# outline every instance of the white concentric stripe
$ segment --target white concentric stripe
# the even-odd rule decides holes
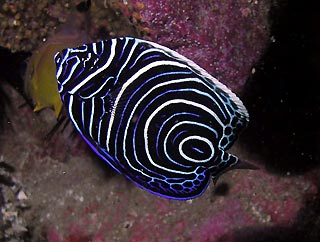
[[[75,127],[78,131],[81,135],[82,133],[82,132],[78,125],[73,116],[73,109],[72,111],[73,103],[73,95],[70,95],[69,98],[68,112],[71,120],[73,123]]]
[[[178,123],[177,123],[171,127],[171,128],[168,132],[165,138],[164,139],[163,143],[164,147],[164,151],[166,155],[169,159],[169,160],[178,165],[181,165],[175,161],[174,161],[170,158],[168,154],[167,149],[168,138],[171,134],[178,126],[187,124],[199,126],[209,130],[209,131],[213,132],[216,136],[217,139],[218,137],[218,133],[212,128],[205,124],[192,121],[182,121]]]
[[[69,56],[69,52],[72,50],[68,48],[67,50],[66,48],[66,52],[65,54],[60,62],[59,68],[58,69],[56,73],[56,76],[58,80],[61,74],[63,69],[62,65],[68,57]],[[58,53],[60,52],[56,53],[56,55],[61,53]]]
[[[208,86],[208,84],[201,79],[197,78],[186,78],[184,79],[179,79],[173,80],[176,85],[176,83],[191,82],[195,82],[205,86],[211,93],[212,89],[212,87]],[[223,111],[221,108],[219,102],[218,104],[214,97],[209,94],[210,93],[200,91],[196,89],[186,88],[188,89],[179,89],[179,91],[191,91],[196,92],[211,99],[216,105],[219,108],[220,112],[224,112]],[[140,101],[137,102],[140,103],[149,93],[155,89],[158,85],[157,86],[152,88],[144,95],[143,95],[141,99],[139,98]],[[143,88],[143,85],[149,82],[149,80],[152,80],[152,78],[147,81],[142,85],[139,86],[134,93],[135,93],[142,88]],[[166,82],[159,84],[159,86],[165,85],[168,83]],[[117,141],[118,131],[117,133],[115,142],[117,142],[116,139]],[[131,98],[130,99],[126,102],[130,102]],[[169,72],[172,73],[178,73],[176,72]],[[171,82],[172,81],[169,81],[169,85]],[[116,153],[118,151],[115,151],[115,155]],[[122,123],[122,119],[121,117],[121,121]],[[163,73],[161,76],[164,75]],[[125,112],[125,110],[122,111]],[[170,73],[165,73],[168,74]],[[127,106],[126,104],[125,107]]]
[[[160,135],[163,133],[163,127],[165,127],[168,122],[172,119],[178,116],[183,116],[185,115],[189,117],[190,116],[196,116],[198,118],[199,116],[195,114],[187,112],[179,112],[181,113],[176,113],[172,115],[162,122],[162,123],[158,131],[156,139],[156,144],[157,154],[159,157],[159,151],[158,151]],[[179,134],[182,133],[186,132],[186,130],[182,131],[180,131]],[[164,152],[166,153],[166,147],[162,144],[164,147]],[[166,154],[168,156],[171,161],[175,163],[175,161],[174,161]],[[193,121],[189,121],[187,122],[191,122]],[[174,144],[174,139],[173,142]],[[179,165],[181,165],[180,163]],[[184,166],[183,164],[182,166]]]
[[[126,151],[125,144],[127,135],[128,127],[129,129],[130,120],[132,120],[133,116],[135,113],[135,111],[142,101],[153,91],[157,88],[162,86],[167,85],[183,82],[189,81],[194,82],[199,82],[203,83],[197,78],[188,78],[184,79],[181,79],[168,81],[157,85],[152,88],[141,97],[131,112],[124,132],[123,145],[123,153],[128,165],[133,169],[149,177],[150,176],[140,170],[131,165],[131,164],[126,156]],[[110,135],[111,130],[110,121],[109,122],[108,132],[107,135],[109,135]],[[142,168],[143,166],[139,160],[137,158],[135,154],[136,161]],[[108,148],[109,141],[108,136],[107,137],[106,141],[107,140],[106,145]],[[183,173],[186,174],[190,174],[194,172],[186,172],[188,173]],[[132,141],[135,142],[135,140]]]
[[[166,47],[164,48],[151,48],[144,51],[137,57],[133,65],[137,62],[137,60],[143,56],[144,55],[150,52],[160,53],[171,58],[182,61],[174,55],[173,54],[174,51],[169,51]],[[226,114],[227,113],[229,113],[226,103],[224,102],[219,94],[215,93],[215,97],[219,98],[220,104],[214,99],[216,98],[211,98],[217,105],[225,119],[227,119]],[[196,64],[184,57],[183,61],[187,62],[188,64],[192,63],[195,65],[186,66],[190,71],[194,73],[194,68]],[[212,83],[210,83],[211,85],[210,87],[206,81],[202,81],[201,83],[203,83],[212,93],[214,87],[212,87]],[[202,75],[202,73],[196,73],[196,74],[200,76],[205,80],[209,77],[205,75]],[[138,40],[135,42],[143,43],[144,41]],[[225,111],[222,110],[221,103],[223,106]],[[147,44],[151,42],[145,41]],[[175,53],[179,55],[181,55],[176,52]],[[195,70],[199,71],[198,69]],[[229,116],[231,116],[230,113]]]
[[[89,99],[96,95],[97,94],[103,89],[106,84],[108,84],[108,81],[114,77],[108,77],[110,78],[106,79],[104,83],[94,92],[88,96],[86,97],[81,95],[80,94],[81,98],[85,99]]]
[[[161,50],[161,52],[159,49],[151,48],[149,49],[148,49],[139,54],[136,58],[134,62],[130,67],[130,68],[135,65],[136,65],[137,61],[143,56],[151,52],[159,53],[159,52],[164,54],[168,56],[168,55]],[[138,44],[137,40],[135,43]]]
[[[178,162],[173,160],[169,155],[167,151],[167,148],[168,138],[171,134],[178,126],[187,124],[199,126],[207,129],[214,133],[216,135],[216,139],[218,135],[216,131],[210,127],[204,124],[192,121],[181,121],[172,126],[170,130],[168,132],[165,138],[163,143],[164,147],[164,151],[169,160],[173,163],[177,165],[183,166],[186,167],[186,165],[179,164]]]
[[[122,95],[125,91],[128,86],[132,83],[141,75],[152,68],[164,65],[169,65],[176,66],[184,68],[187,68],[187,66],[183,64],[173,61],[157,61],[149,64],[142,68],[126,81],[123,85],[116,98],[113,106],[112,113],[115,114],[116,112],[117,107]],[[109,151],[109,142],[111,133],[111,129],[113,125],[114,119],[114,115],[111,115],[107,131],[106,146],[108,153]]]
[[[101,42],[93,43],[92,44],[92,50],[94,54],[100,57],[101,55],[104,51],[104,45],[105,41],[99,41]],[[97,47],[98,43],[100,45],[101,53],[98,53]]]
[[[158,48],[164,50],[164,51],[169,53],[172,57],[184,62],[185,62],[194,69],[198,71],[203,76],[207,78],[215,85],[220,89],[224,91],[236,105],[243,116],[247,121],[248,123],[249,119],[249,114],[247,110],[240,99],[225,85],[215,78],[202,68],[195,63],[189,59],[178,53],[166,47],[156,43],[139,39],[135,40],[141,43],[148,44],[156,48]]]
[[[175,51],[167,51],[167,49],[165,48],[151,48],[151,49],[144,51],[146,52],[150,50],[150,52],[152,51],[160,53],[167,56],[181,61],[177,56],[173,55],[173,52]],[[190,66],[187,66],[188,69],[199,76],[200,76],[205,80],[206,80],[207,76],[203,75],[202,74],[198,69],[194,69],[196,64],[191,61],[184,57],[183,61],[188,63]],[[221,103],[224,107],[225,110],[228,114],[228,108],[227,110],[226,104],[219,95],[215,93],[215,96],[219,99]],[[214,99],[214,101],[217,105],[217,106],[220,110],[223,116],[227,119],[226,114],[222,109],[221,105]],[[204,80],[203,82],[205,86],[206,85],[213,93],[213,87],[208,85]],[[196,74],[195,70],[199,71]],[[190,63],[192,62],[194,65],[191,65]],[[175,53],[179,54],[176,52],[175,52]],[[212,83],[211,84],[212,86]]]
[[[92,56],[93,55],[89,52],[87,57],[84,61],[83,59],[83,66],[86,66],[87,65],[86,62],[89,62]]]
[[[67,48],[65,53],[61,61],[60,60],[60,64],[56,74],[58,80],[62,72],[63,68],[62,64],[68,61],[69,54],[71,53],[86,52],[88,48],[86,45],[84,45],[85,49],[81,50],[82,49],[77,49]],[[76,67],[72,67],[72,69],[69,74],[69,77],[65,79],[64,80],[61,84],[63,85],[64,84],[69,80],[73,72]],[[77,56],[77,63],[74,65],[78,65],[80,62],[79,58]],[[57,52],[56,55],[60,54],[61,53]]]
[[[189,105],[199,108],[208,113],[215,118],[215,119],[222,127],[224,126],[220,119],[219,119],[215,113],[204,105],[192,101],[181,99],[173,99],[162,104],[156,109],[154,111],[148,118],[145,125],[144,130],[144,131],[145,151],[150,163],[154,166],[160,169],[162,169],[170,172],[179,173],[183,173],[183,172],[170,169],[161,166],[154,162],[149,152],[148,147],[148,131],[150,123],[153,118],[160,110],[169,105],[174,104],[179,104],[183,103]]]
[[[92,43],[92,49],[94,54],[97,55],[98,55],[97,50],[97,43]]]
[[[86,117],[84,116],[86,116],[84,108],[85,102],[81,102],[81,115],[82,125],[82,129],[85,129],[85,121]]]
[[[117,43],[116,39],[111,39],[111,41],[110,54],[108,59],[106,63],[101,67],[94,72],[89,75],[82,81],[77,85],[70,91],[69,92],[71,95],[75,93],[77,91],[84,85],[89,81],[95,76],[107,68],[108,68],[112,61],[115,55],[116,43]]]
[[[67,77],[65,78],[64,79],[62,83],[61,81],[61,85],[63,85],[69,81],[72,76],[74,72],[74,71],[81,62],[78,57],[71,57],[74,58],[78,61],[74,64],[73,63],[71,70],[69,72]],[[67,59],[66,62],[69,60],[71,59]]]
[[[90,115],[89,130],[89,134],[92,139],[93,139],[92,132],[92,128],[93,120],[95,109],[95,99],[94,96],[91,100],[91,111]]]
[[[172,50],[168,51],[168,48],[164,47],[165,48],[152,48],[145,51],[143,52],[157,52],[174,59],[179,60],[181,61],[177,56],[173,55],[174,53]],[[226,103],[224,102],[219,94],[215,93],[215,97],[216,97],[220,100],[221,104],[217,103],[217,102],[214,98],[214,102],[218,105],[217,106],[220,110],[223,116],[224,116],[227,120],[226,113],[229,113],[227,107]],[[203,76],[201,71],[200,73],[199,70],[195,68],[195,66],[196,64],[184,57],[184,58],[182,61],[186,62],[191,66],[187,66],[189,70],[198,75],[199,76],[201,76],[204,80],[209,79],[208,76],[204,75]],[[204,85],[206,85],[213,93],[213,87],[208,85],[205,81],[203,81]],[[224,107],[225,111],[222,110],[221,103]],[[143,53],[138,56],[139,59],[139,57],[144,54]],[[196,70],[199,72],[195,73],[195,71]],[[179,55],[181,55],[176,52],[174,52]],[[144,41],[139,41],[140,43]],[[189,63],[193,63],[192,65]],[[211,85],[213,84],[211,83],[210,83]]]
[[[103,120],[104,119],[100,119],[98,125],[98,144],[101,144],[101,137],[100,139],[101,135],[101,124]]]
[[[102,105],[102,111],[100,116],[99,119],[102,119],[106,112],[105,107],[105,101],[103,97],[100,97],[102,103],[101,107]]]
[[[192,162],[199,163],[205,163],[211,160],[214,156],[214,148],[211,141],[206,138],[200,136],[194,135],[195,136],[190,136],[182,140],[179,144],[179,151],[181,156],[185,159]],[[204,142],[207,143],[211,150],[211,154],[207,159],[201,160],[197,160],[190,157],[186,155],[185,154],[182,147],[184,143],[188,141],[189,140],[199,140]]]
[[[58,80],[62,72],[63,68],[62,64],[67,61],[70,53],[86,52],[88,49],[89,48],[85,45],[81,47],[85,47],[86,48],[82,50],[78,49],[67,48],[66,51],[66,52],[63,57],[61,61],[60,60],[60,65],[57,71],[56,76]],[[71,72],[70,70],[70,74],[72,74],[74,70],[75,66],[74,69],[73,67]],[[66,81],[69,81],[65,79],[62,84],[66,83]],[[76,64],[79,64],[79,58],[77,56],[78,63]],[[58,55],[61,53],[57,52],[56,55]]]
[[[136,47],[139,44],[136,42],[135,41],[133,46],[132,46],[130,51],[127,57],[126,56],[126,61],[122,66],[119,71],[117,75],[116,81],[118,81],[118,79],[123,70],[127,65],[127,64],[130,60],[134,51],[135,51]],[[128,40],[126,37],[126,42],[124,46],[121,48],[126,48],[127,42],[128,44]]]

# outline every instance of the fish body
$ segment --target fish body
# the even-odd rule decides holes
[[[68,48],[55,55],[57,70],[58,90],[72,122],[83,138],[98,155],[117,171],[142,188],[154,194],[171,199],[183,200],[196,198],[204,192],[212,179],[215,179],[225,171],[238,165],[240,161],[237,157],[226,152],[236,140],[238,134],[249,123],[249,114],[240,99],[223,84],[189,59],[168,48],[152,42],[129,37],[121,37],[84,45],[76,48]]]

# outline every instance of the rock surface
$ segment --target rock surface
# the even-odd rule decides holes
[[[191,0],[181,1],[153,0],[130,0],[136,10],[144,30],[149,33],[149,39],[173,49],[192,60],[235,91],[241,91],[250,73],[253,66],[257,62],[264,50],[268,41],[269,35],[268,15],[270,8],[270,1],[266,0],[262,1],[237,1],[229,0],[223,1],[205,0],[195,1]]]

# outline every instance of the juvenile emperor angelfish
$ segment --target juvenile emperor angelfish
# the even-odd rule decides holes
[[[166,198],[183,200],[196,198],[205,191],[209,183],[227,170],[237,167],[241,162],[237,157],[226,152],[234,142],[242,129],[247,126],[249,119],[248,112],[240,99],[225,86],[192,61],[168,48],[152,42],[129,37],[110,39],[73,48],[68,48],[55,55],[57,70],[58,90],[72,122],[83,138],[96,153],[118,172],[126,177],[140,187],[152,193]]]

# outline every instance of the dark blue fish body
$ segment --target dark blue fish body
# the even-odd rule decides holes
[[[205,191],[211,179],[215,179],[226,170],[236,166],[240,162],[238,158],[226,152],[235,141],[239,132],[246,126],[249,120],[248,112],[238,97],[220,82],[194,63],[176,52],[155,43],[128,37],[102,41],[64,50],[54,56],[57,67],[58,90],[74,125],[85,140],[96,153],[117,171],[145,190],[161,196],[173,199],[191,199],[199,196]]]

